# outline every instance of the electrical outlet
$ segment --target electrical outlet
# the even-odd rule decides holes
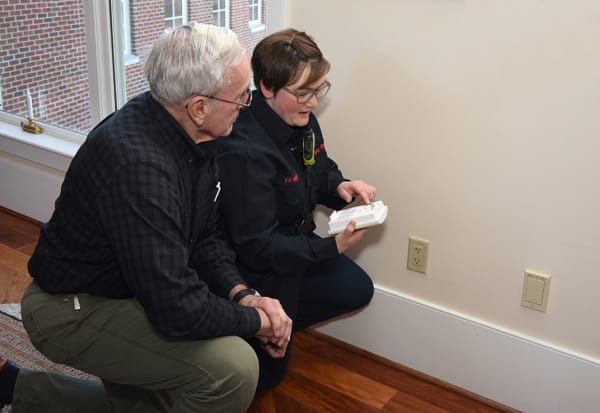
[[[407,269],[418,272],[426,275],[428,265],[429,248],[430,244],[429,241],[412,236],[409,236],[408,256],[407,261]]]

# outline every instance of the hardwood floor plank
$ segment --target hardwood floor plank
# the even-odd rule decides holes
[[[17,272],[28,276],[27,265],[30,256],[19,251],[4,244],[5,243],[0,243],[0,261],[7,267],[12,269]]]
[[[30,278],[25,278],[21,273],[17,272],[10,268],[1,264],[0,265],[0,303],[4,304],[9,303],[20,303],[22,297],[26,289],[30,282]]]
[[[41,224],[0,207],[0,287],[0,303],[19,303],[26,288],[29,284],[31,280],[27,268],[27,264],[38,240]]]
[[[0,303],[19,303],[26,288],[29,284],[31,280],[27,271],[27,263],[29,256],[17,250],[11,248],[0,242],[0,287]]]
[[[247,413],[277,413],[275,402],[274,391],[272,390],[267,390],[262,392],[257,393],[251,405],[247,411]]]
[[[333,363],[323,357],[321,353],[309,351],[306,348],[296,347],[292,349],[293,356],[290,361],[290,368],[294,370],[296,374],[301,375],[310,380],[318,382],[322,381],[333,390],[340,393],[374,407],[380,409],[395,395],[396,391],[392,388],[384,384],[374,380],[364,375],[356,373],[343,365]]]
[[[423,413],[450,413],[452,411],[432,403],[416,395],[399,391],[397,395],[380,411],[392,413],[400,412]],[[463,413],[474,412],[465,406],[461,412]]]
[[[335,385],[328,376],[321,379],[308,378],[291,365],[286,378],[274,391],[276,401],[277,413],[287,413],[288,411],[282,406],[291,406],[292,400],[300,403],[302,410],[291,410],[292,413],[303,413],[308,411],[334,413],[344,412],[345,413],[377,413],[381,411],[381,407],[374,407],[365,400],[359,399],[362,393],[360,388],[355,388],[356,393],[348,397],[348,389],[342,392],[335,389]]]
[[[41,224],[24,218],[8,211],[0,207],[0,240],[6,245],[12,248],[31,254],[39,236],[39,233]]]
[[[275,396],[277,399],[276,403],[277,407],[273,412],[278,413],[320,413],[322,412],[314,409],[314,408],[303,406],[301,401],[297,400],[292,397],[287,397],[284,395]],[[270,412],[266,412],[258,411],[257,413],[272,413]]]
[[[404,367],[368,352],[339,341],[316,331],[309,330],[308,334],[295,338],[294,346],[306,349],[322,358],[343,366],[351,366],[353,371],[367,376],[390,387],[399,391],[414,395],[427,402],[434,401],[431,405],[444,409],[449,412],[464,413],[468,412],[487,413],[517,412],[512,409],[492,406],[481,401],[468,397],[467,392],[462,392],[458,389],[451,386],[443,387],[437,382],[431,382],[403,370]]]
[[[21,246],[17,248],[17,250],[25,254],[29,257],[32,255],[36,245],[37,245],[37,238],[35,242],[28,243]]]

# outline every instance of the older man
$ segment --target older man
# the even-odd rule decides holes
[[[220,188],[215,163],[215,138],[229,134],[240,111],[251,104],[249,63],[235,33],[209,25],[193,24],[176,29],[155,43],[144,68],[152,91],[139,95],[98,125],[89,135],[69,167],[51,220],[43,226],[38,244],[28,265],[33,280],[22,301],[23,322],[35,346],[51,360],[73,366],[101,378],[102,383],[85,382],[44,373],[21,370],[9,363],[0,374],[0,388],[5,388],[0,404],[12,402],[14,411],[40,412],[97,411],[130,412],[246,412],[257,385],[258,365],[255,353],[241,337],[258,336],[272,357],[283,357],[291,334],[291,321],[277,300],[261,296],[246,286],[235,265],[235,257],[221,228],[218,210]]]

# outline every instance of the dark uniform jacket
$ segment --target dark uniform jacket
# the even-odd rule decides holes
[[[330,208],[340,209],[347,203],[337,195],[337,187],[344,179],[336,163],[328,157],[320,127],[315,117],[311,113],[308,125],[302,128],[290,127],[270,108],[262,96],[255,90],[251,107],[241,112],[230,136],[218,139],[218,160],[223,199],[220,204],[230,236],[236,248],[240,265],[246,269],[256,272],[266,272],[281,275],[294,271],[305,271],[309,265],[339,256],[334,237],[320,238],[311,234],[314,227],[312,212],[317,204],[322,204]],[[306,167],[302,159],[302,140],[314,132],[314,165]]]

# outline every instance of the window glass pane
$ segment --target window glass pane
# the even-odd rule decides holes
[[[170,0],[165,2],[165,28],[170,29],[174,28],[180,25],[185,22],[184,9],[184,0]]]
[[[228,27],[228,20],[229,4],[227,0],[213,0],[213,24],[223,27]]]
[[[249,21],[259,21],[260,19],[260,15],[259,11],[260,3],[258,3],[262,0],[249,0]]]
[[[164,4],[165,14],[165,18],[169,18],[173,17],[173,10],[172,1],[174,0],[165,0]]]
[[[73,130],[85,133],[91,129],[90,105],[86,43],[82,0],[39,2],[34,8],[30,1],[24,0],[0,1],[0,77],[2,110],[22,116],[27,116],[28,110],[27,88],[30,92],[31,111],[35,119]]]
[[[123,46],[125,54],[130,54],[131,42],[129,26],[129,0],[121,0],[121,2],[123,17],[121,23],[123,34]]]

